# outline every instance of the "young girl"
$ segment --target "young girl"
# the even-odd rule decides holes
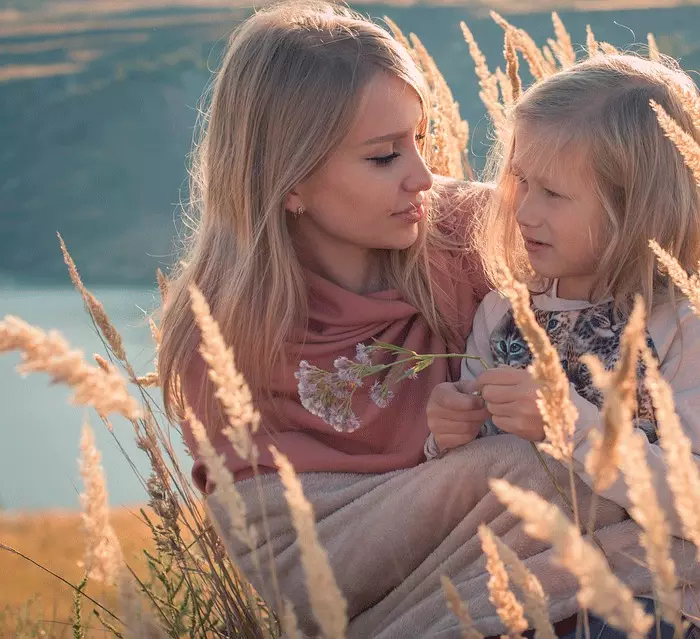
[[[512,134],[498,178],[497,194],[475,238],[494,287],[498,287],[494,266],[500,257],[520,279],[530,282],[534,315],[558,351],[570,382],[570,396],[579,413],[575,436],[574,466],[581,480],[593,486],[583,467],[590,446],[589,431],[602,428],[600,411],[603,399],[579,357],[592,352],[611,370],[619,356],[620,337],[635,294],[641,294],[648,303],[647,342],[659,362],[661,372],[673,387],[676,409],[692,445],[696,461],[700,461],[700,321],[660,271],[647,241],[653,238],[675,255],[686,270],[696,270],[700,256],[700,193],[689,169],[672,143],[666,138],[649,103],[654,99],[698,142],[700,135],[682,106],[681,94],[699,94],[691,79],[677,68],[627,55],[596,56],[531,87],[516,105],[512,115]],[[537,384],[526,370],[533,357],[514,321],[508,301],[495,291],[488,294],[477,310],[466,353],[479,356],[490,366],[486,371],[475,359],[464,360],[460,382],[439,384],[431,394],[427,411],[431,433],[424,449],[429,460],[485,434],[510,433],[534,442],[544,439],[543,423],[536,405]],[[659,445],[653,407],[640,378],[636,424],[647,437],[646,454],[661,505],[671,520],[674,534],[680,534]],[[625,483],[621,478],[602,495],[628,510],[629,504]],[[466,398],[479,390],[490,417],[485,424],[471,407],[462,408]]]

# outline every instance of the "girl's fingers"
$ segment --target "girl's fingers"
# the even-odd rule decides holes
[[[490,414],[494,416],[513,418],[520,413],[520,406],[519,402],[512,401],[512,402],[503,403],[487,402],[486,407]]]
[[[477,433],[472,433],[468,435],[442,435],[435,438],[439,448],[443,450],[450,450],[459,446],[469,443],[475,439]]]

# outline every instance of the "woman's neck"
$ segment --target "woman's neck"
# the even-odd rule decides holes
[[[386,288],[386,284],[379,252],[375,250],[345,245],[345,246],[326,247],[321,251],[313,251],[298,249],[299,260],[303,266],[318,275],[347,290],[360,294],[369,294]]]

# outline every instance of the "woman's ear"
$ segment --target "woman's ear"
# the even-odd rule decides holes
[[[294,212],[304,205],[298,189],[294,189],[285,196],[284,201],[284,207],[286,211]]]

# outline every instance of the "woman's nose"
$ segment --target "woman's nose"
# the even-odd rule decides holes
[[[416,154],[415,160],[411,164],[411,169],[404,181],[404,188],[407,192],[416,193],[430,190],[434,181],[432,174],[421,155]]]

